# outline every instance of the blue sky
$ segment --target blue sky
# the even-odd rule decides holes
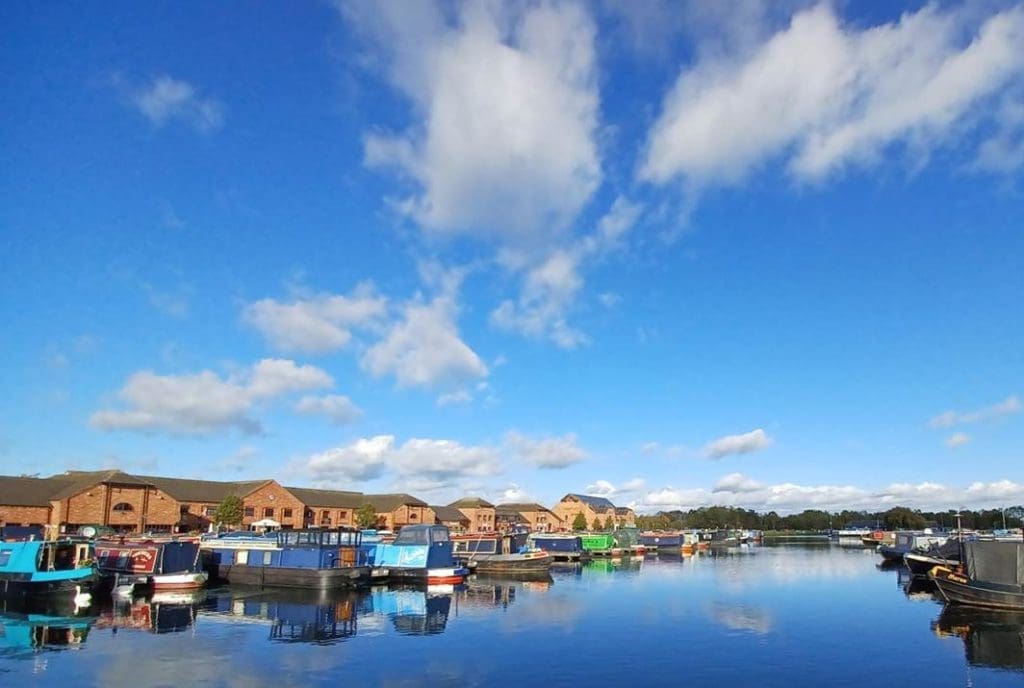
[[[984,506],[1024,502],[1024,347],[1021,171],[1024,161],[1024,6],[1008,4],[651,3],[400,3],[156,5],[124,11],[75,5],[5,4],[0,183],[0,297],[5,393],[0,401],[0,460],[10,474],[116,467],[141,473],[232,479],[271,477],[293,484],[376,491],[404,490],[438,503],[473,493],[495,500],[556,500],[567,491],[599,493],[646,511],[718,503],[766,509]]]

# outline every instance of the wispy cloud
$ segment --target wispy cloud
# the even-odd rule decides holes
[[[712,459],[718,459],[730,455],[752,453],[766,448],[773,443],[773,439],[766,434],[763,429],[758,429],[742,434],[724,436],[710,442],[704,447],[703,452],[706,457]]]
[[[333,379],[324,371],[311,365],[299,365],[287,359],[263,359],[246,370],[226,378],[207,370],[194,375],[162,376],[149,371],[134,373],[117,394],[128,408],[120,410],[99,410],[90,417],[90,426],[102,430],[126,430],[146,432],[163,431],[172,434],[205,435],[233,427],[248,433],[257,433],[262,431],[260,423],[249,416],[249,412],[257,402],[269,400],[292,392],[333,386]]]
[[[202,97],[194,86],[188,82],[167,76],[160,76],[155,78],[147,85],[135,91],[131,100],[136,109],[141,113],[156,127],[160,127],[174,120],[180,121],[203,133],[211,133],[223,127],[225,116],[225,107],[221,102],[211,97]]]
[[[959,425],[970,424],[993,420],[1020,412],[1024,407],[1018,397],[1011,396],[1001,402],[976,410],[963,413],[951,410],[942,413],[932,418],[928,424],[933,428],[947,428]]]
[[[957,432],[946,439],[946,445],[951,449],[966,445],[970,442],[970,436],[965,433]]]
[[[528,437],[513,431],[506,434],[506,446],[522,461],[541,469],[560,469],[585,460],[589,454],[577,444],[577,438],[575,434],[570,433],[560,437],[547,437],[536,439]]]

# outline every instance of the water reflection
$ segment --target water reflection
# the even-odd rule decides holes
[[[206,590],[197,592],[155,593],[148,597],[133,598],[117,596],[93,606],[93,611],[98,615],[94,625],[98,629],[110,629],[114,634],[122,630],[162,633],[182,632],[193,627],[199,606],[206,601]]]
[[[732,630],[752,632],[759,635],[765,635],[771,632],[773,625],[773,619],[770,613],[762,608],[745,604],[735,605],[717,601],[710,609],[710,615],[713,620],[726,628]]]
[[[975,609],[957,606],[946,606],[932,626],[933,632],[942,637],[958,636],[963,640],[967,661],[971,665],[1024,673],[1024,613],[1003,612]]]

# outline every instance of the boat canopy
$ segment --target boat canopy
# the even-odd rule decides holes
[[[435,543],[449,541],[449,531],[447,527],[443,526],[419,525],[409,525],[402,527],[394,542],[393,545],[429,545]]]
[[[1024,543],[979,541],[964,543],[966,564],[970,576],[975,580],[1002,584],[1024,586]]]

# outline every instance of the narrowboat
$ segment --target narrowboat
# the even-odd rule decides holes
[[[589,559],[590,555],[584,549],[580,536],[569,534],[534,533],[529,536],[529,542],[534,546],[550,554],[554,561],[568,561],[572,562]]]
[[[646,547],[648,551],[675,550],[681,548],[682,544],[682,533],[678,531],[646,531],[639,534],[639,542]]]
[[[622,550],[616,544],[614,536],[610,533],[584,533],[580,535],[583,549],[593,556],[607,556],[618,557],[622,555]]]
[[[477,574],[508,573],[535,573],[548,574],[553,559],[552,555],[543,550],[528,544],[528,533],[502,533],[490,532],[486,533],[456,535],[452,536],[453,555],[458,562]]]
[[[96,567],[92,559],[92,546],[89,542],[69,539],[55,540],[34,540],[11,542],[0,542],[0,594],[4,600],[14,601],[53,596],[73,596],[85,606],[97,579]]]
[[[205,539],[201,542],[204,564],[211,577],[234,584],[269,587],[302,588],[320,590],[353,587],[368,584],[370,579],[370,568],[360,553],[361,534],[357,529],[335,529],[283,530],[272,533],[245,537],[236,535]]]
[[[877,544],[877,552],[887,561],[902,563],[906,554],[912,552],[926,549],[943,544],[948,540],[948,536],[935,535],[930,531],[896,531],[893,545],[883,544]]]
[[[1019,611],[1024,611],[1024,543],[1010,542],[976,541],[963,543],[964,557],[962,565],[956,568],[936,566],[929,573],[929,578],[934,582],[946,603]]]
[[[444,526],[419,524],[403,526],[393,542],[379,542],[364,550],[368,565],[372,567],[374,578],[421,584],[462,583],[469,571],[457,563],[453,556],[453,547],[448,528]]]
[[[722,529],[715,529],[702,532],[702,541],[707,543],[708,547],[722,548],[731,547],[735,547],[740,544],[738,535],[733,531]]]
[[[193,590],[201,588],[206,584],[208,577],[200,562],[200,544],[198,540],[163,540],[118,538],[117,540],[97,540],[95,546],[97,566],[103,587],[117,590],[124,593],[146,590]]]
[[[903,560],[908,569],[916,576],[926,577],[929,571],[936,566],[944,566],[948,568],[954,568],[961,563],[961,539],[955,537],[938,546],[933,546],[924,550],[908,552]]]

